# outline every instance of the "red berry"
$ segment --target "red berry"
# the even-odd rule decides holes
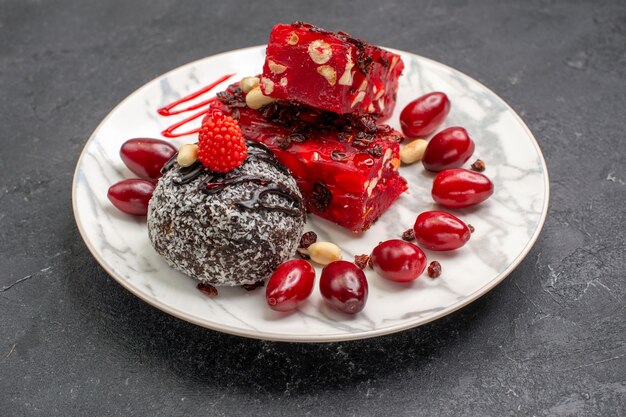
[[[231,171],[242,165],[247,156],[247,149],[243,135],[238,124],[232,117],[224,115],[222,112],[215,111],[210,113],[204,118],[199,132],[198,143],[198,158],[203,165],[214,172],[226,173]]]
[[[450,127],[436,134],[429,142],[424,153],[422,161],[425,168],[430,171],[437,172],[447,169],[460,167],[470,158],[474,151],[475,145],[464,128],[460,127]]]
[[[347,261],[336,261],[326,265],[322,271],[320,282],[320,292],[325,301],[337,309],[346,313],[353,314],[359,312],[364,308],[368,295],[368,284],[365,275],[362,270],[352,263]]]
[[[400,122],[403,133],[407,136],[411,138],[428,136],[436,130],[444,121],[450,110],[450,102],[446,94],[439,92],[433,92],[422,96],[408,104],[402,111],[400,115]]]
[[[431,193],[434,200],[439,204],[445,207],[456,208],[461,208],[471,206],[483,202],[493,194],[494,190],[493,184],[484,174],[464,169],[459,168],[455,169],[448,169],[440,172],[435,178],[433,184]]]
[[[299,259],[285,262],[276,269],[269,280],[266,289],[266,300],[269,307],[274,310],[279,311],[288,311],[296,309],[302,301],[308,298],[312,292],[314,286],[315,276],[315,271],[309,262]]]
[[[423,272],[426,266],[426,257],[423,251],[418,247],[412,243],[397,239],[393,239],[381,243],[373,249],[371,257],[374,270],[382,277],[393,281],[402,282],[412,281],[419,277]]]
[[[113,205],[120,210],[128,214],[140,216],[144,216],[147,214],[149,201],[152,196],[155,186],[152,182],[141,179],[125,179],[111,186],[108,191],[107,196]]]
[[[135,174],[141,178],[154,181],[161,177],[161,169],[165,164],[178,150],[171,144],[161,140],[148,138],[135,138],[127,141],[120,147],[120,157],[127,167]]]
[[[428,211],[422,213],[418,216],[414,225],[414,230],[416,239],[419,244],[427,249],[439,251],[444,251],[456,249],[462,246],[470,239],[471,233],[469,227],[462,221],[451,214],[440,211]]]

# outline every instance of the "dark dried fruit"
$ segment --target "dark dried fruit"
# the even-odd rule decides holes
[[[227,91],[221,91],[216,94],[217,99],[227,104],[233,100],[234,99],[234,95],[231,94]]]
[[[332,194],[324,184],[320,182],[314,183],[313,192],[313,199],[312,203],[318,211],[323,211],[327,208],[330,203],[332,199]]]
[[[428,274],[429,277],[434,279],[440,276],[442,271],[441,264],[437,261],[432,261],[429,265],[427,270]]]
[[[290,143],[291,142],[301,143],[306,141],[306,136],[302,134],[298,133],[294,133],[289,136]]]
[[[338,137],[340,141],[348,141],[352,138],[352,134],[348,132],[339,132],[338,135]]]
[[[274,121],[274,117],[278,114],[279,110],[278,103],[274,102],[261,107],[259,110],[265,119],[272,121]]]
[[[303,234],[300,240],[299,247],[300,248],[308,248],[309,246],[317,241],[317,237],[316,233],[312,231],[308,231]]]
[[[375,133],[377,132],[377,128],[376,119],[372,116],[361,116],[358,120],[361,125],[362,126],[364,131],[368,133]]]
[[[370,144],[374,139],[374,135],[366,133],[362,131],[361,131],[356,134],[356,136],[353,145],[357,147],[366,147],[370,145]]]
[[[355,258],[354,263],[361,269],[365,269],[365,268],[368,264],[370,261],[370,256],[368,255],[362,254],[364,255],[356,255]]]
[[[273,140],[276,145],[283,150],[288,148],[291,143],[290,138],[282,136],[275,136]]]
[[[330,155],[331,159],[337,162],[341,162],[345,161],[349,158],[347,153],[339,151],[340,150],[333,150]]]
[[[471,165],[471,169],[477,172],[481,172],[485,171],[486,167],[486,166],[483,160],[478,159]]]
[[[202,283],[198,283],[200,284],[197,284],[197,289],[204,294],[209,297],[216,297],[218,294],[218,290],[213,286],[209,284]]]
[[[384,153],[383,152],[382,147],[380,144],[376,144],[371,148],[367,149],[367,152],[373,157],[378,158],[382,157]]]
[[[405,241],[411,241],[415,240],[415,236],[414,229],[411,228],[402,233],[402,239]]]
[[[371,69],[373,65],[373,61],[372,57],[364,54],[358,54],[358,56],[356,62],[356,66],[363,74],[367,75],[368,73]]]

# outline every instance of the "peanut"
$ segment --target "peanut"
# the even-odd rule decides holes
[[[260,87],[257,86],[248,92],[246,96],[246,103],[248,107],[255,110],[273,102],[275,99],[264,95],[261,91]]]
[[[188,167],[197,161],[198,147],[196,144],[185,144],[180,147],[178,152],[177,159],[178,164],[182,167]]]
[[[286,66],[275,62],[276,61],[268,60],[268,67],[272,73],[277,74],[284,72],[287,68]]]
[[[310,245],[307,249],[308,254],[314,262],[322,265],[326,265],[332,262],[342,259],[342,255],[341,250],[338,246],[332,243],[328,242],[317,242]]]
[[[333,67],[332,67],[328,65],[322,65],[317,68],[317,72],[325,78],[332,87],[336,84],[337,77],[336,72]]]
[[[314,40],[308,47],[308,53],[311,59],[317,64],[324,64],[329,61],[332,55],[332,50],[331,46],[327,43],[321,40]]]
[[[357,93],[352,102],[351,105],[352,108],[362,101],[365,97],[365,92],[363,91],[361,91]]]
[[[262,92],[266,95],[271,95],[273,91],[274,87],[274,82],[271,80],[267,78],[263,78],[261,81],[262,87]]]
[[[420,161],[423,157],[424,152],[428,144],[426,140],[421,139],[417,139],[401,148],[400,152],[400,156],[401,160],[404,164],[411,164],[415,162]]]
[[[244,77],[240,82],[240,87],[242,91],[246,94],[252,90],[253,89],[259,86],[260,80],[258,77]]]
[[[299,39],[298,35],[293,32],[291,34],[287,40],[287,44],[291,45],[295,45],[298,44],[299,40]]]
[[[353,81],[353,76],[352,69],[354,66],[354,62],[352,61],[352,57],[350,53],[348,52],[346,56],[347,58],[345,69],[338,82],[339,85],[350,86],[352,85]]]

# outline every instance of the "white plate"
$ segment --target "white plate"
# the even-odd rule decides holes
[[[106,271],[122,285],[143,300],[172,315],[204,327],[238,335],[262,339],[305,342],[340,341],[378,336],[418,326],[451,313],[483,295],[505,278],[525,257],[537,238],[547,213],[549,190],[547,169],[536,140],[522,121],[510,107],[486,87],[456,70],[417,55],[399,51],[406,65],[401,81],[396,109],[390,121],[398,129],[398,113],[411,100],[430,91],[445,91],[453,105],[445,126],[461,125],[468,130],[476,143],[475,155],[487,163],[487,174],[495,184],[495,193],[488,201],[476,207],[452,211],[476,228],[469,243],[459,250],[451,252],[427,252],[428,259],[441,261],[444,273],[434,281],[425,275],[410,284],[399,284],[384,280],[367,270],[370,292],[368,302],[363,312],[351,317],[325,307],[317,289],[302,310],[291,314],[277,313],[266,307],[263,288],[248,292],[240,288],[220,288],[218,298],[208,298],[197,290],[195,281],[170,268],[153,249],[148,239],[145,220],[121,213],[111,206],[106,196],[108,187],[119,180],[133,176],[118,157],[121,144],[131,137],[160,137],[161,130],[186,116],[164,118],[156,114],[156,109],[209,83],[227,73],[238,73],[232,80],[259,73],[264,59],[264,46],[258,46],[215,55],[180,67],[146,84],[121,102],[103,121],[89,139],[78,162],[73,183],[73,208],[79,230],[90,251]],[[379,220],[371,229],[360,235],[350,233],[328,222],[310,215],[305,230],[314,230],[322,240],[335,242],[344,250],[344,259],[353,259],[354,254],[366,254],[380,241],[397,237],[412,225],[417,213],[436,208],[429,194],[433,176],[419,164],[401,168],[401,174],[408,180],[410,189]],[[185,137],[174,145],[194,141],[194,137]],[[228,80],[213,91],[218,92],[227,85]]]

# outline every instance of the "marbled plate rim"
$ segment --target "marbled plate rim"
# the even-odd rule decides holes
[[[104,258],[100,256],[88,237],[79,219],[80,215],[76,198],[78,173],[83,159],[91,143],[108,120],[120,107],[140,93],[149,85],[175,72],[210,58],[214,58],[233,53],[248,51],[265,47],[265,45],[255,46],[226,51],[187,63],[159,75],[136,89],[113,108],[94,130],[85,144],[77,161],[72,183],[72,202],[73,214],[81,237],[94,258],[106,272],[127,290],[145,302],[170,315],[202,327],[238,336],[256,339],[284,342],[304,342],[308,343],[333,342],[366,339],[394,333],[423,325],[448,315],[462,308],[486,294],[506,278],[521,262],[528,254],[538,239],[546,219],[548,211],[550,193],[548,169],[543,154],[535,137],[520,116],[497,94],[480,82],[460,71],[434,60],[413,53],[390,48],[384,48],[393,52],[407,54],[457,74],[461,77],[478,85],[500,102],[522,127],[534,147],[541,162],[541,168],[544,181],[545,196],[540,217],[534,232],[522,250],[507,268],[485,285],[459,301],[432,315],[407,322],[379,329],[331,335],[322,335],[316,334],[287,336],[283,334],[264,331],[261,335],[250,330],[221,326],[216,323],[209,323],[170,306],[130,285],[125,279],[117,274]]]

